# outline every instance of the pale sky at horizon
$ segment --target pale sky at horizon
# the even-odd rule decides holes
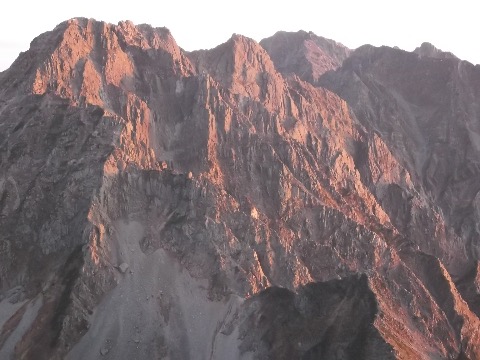
[[[204,48],[212,48],[228,40],[233,33],[245,35],[258,41],[279,31],[311,31],[318,35],[335,40],[353,49],[365,44],[395,46],[411,52],[423,42],[428,42],[445,51],[450,51],[460,58],[480,65],[480,45],[474,34],[480,34],[480,21],[471,1],[463,0],[434,2],[418,0],[406,0],[396,3],[377,0],[351,1],[315,1],[298,0],[285,5],[278,1],[245,0],[233,3],[216,0],[195,1],[191,0],[160,2],[142,0],[120,1],[85,0],[78,2],[56,0],[44,1],[17,1],[2,5],[3,16],[0,22],[0,72],[8,68],[22,50],[26,52],[32,39],[44,32],[51,30],[61,22],[74,17],[84,17],[116,23],[121,20],[131,20],[136,24],[147,23],[156,27],[164,26],[170,29],[179,46],[189,51]]]

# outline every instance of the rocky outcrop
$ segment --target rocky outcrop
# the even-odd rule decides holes
[[[365,46],[354,51],[338,70],[325,73],[318,82],[305,79],[315,85],[326,87],[345,99],[362,125],[385,143],[389,153],[409,175],[409,186],[394,180],[388,187],[380,186],[372,175],[379,170],[387,174],[385,163],[378,167],[362,160],[356,162],[364,183],[373,193],[402,237],[413,242],[424,252],[438,257],[445,265],[474,312],[478,312],[475,285],[475,271],[478,261],[474,243],[478,237],[473,229],[477,220],[472,206],[477,190],[475,186],[475,132],[471,124],[477,118],[475,97],[478,73],[476,67],[426,43],[413,53],[385,47],[379,48]],[[291,71],[301,74],[303,69],[291,61]],[[367,152],[364,144],[358,159],[364,159]],[[464,173],[465,177],[459,180],[458,173]],[[458,157],[458,150],[464,155]]]
[[[241,349],[246,352],[252,351],[258,359],[270,358],[281,359],[395,359],[393,349],[380,335],[373,323],[377,312],[375,297],[369,288],[366,275],[359,277],[347,277],[341,280],[333,280],[323,283],[311,283],[298,289],[298,293],[293,293],[286,289],[274,287],[269,288],[249,299],[245,305],[245,310],[240,321],[242,324],[240,329]]]
[[[421,57],[427,57],[443,59],[458,59],[456,56],[449,52],[444,52],[436,47],[430,43],[426,42],[423,42],[420,47],[417,47],[414,51],[414,53],[416,53]]]
[[[437,144],[454,147],[464,130],[474,140],[475,85],[458,72],[459,100],[451,100],[466,112],[460,125],[440,112],[452,91],[428,92],[449,78],[439,70],[461,68],[472,78],[477,74],[469,64],[368,47],[351,52],[339,44],[302,32],[295,34],[281,33],[259,44],[238,34],[214,49],[187,53],[180,49],[167,29],[123,22],[115,25],[84,19],[73,19],[38,37],[10,69],[0,75],[0,174],[0,357],[32,359],[135,358],[270,358],[478,358],[480,354],[476,300],[478,285],[474,204],[474,181],[470,182],[476,159],[472,144],[450,155]],[[405,77],[391,79],[391,69],[401,65],[400,71],[424,82],[412,86]],[[423,116],[438,116],[446,124],[432,131]],[[308,49],[282,60],[282,51],[289,54],[295,49]]]
[[[295,74],[303,80],[314,84],[318,84],[318,80],[325,72],[337,69],[350,54],[351,50],[341,44],[329,39],[318,36],[311,32],[300,31],[295,33],[279,31],[274,36],[262,40],[260,44],[268,53],[273,61],[277,69],[283,74]]]
[[[423,250],[440,258],[445,264],[455,279],[459,280],[477,266],[478,256],[477,242],[479,237],[475,225],[478,221],[475,208],[476,197],[478,190],[476,125],[478,105],[474,99],[478,96],[480,74],[472,64],[453,58],[440,59],[429,57],[419,57],[414,54],[392,49],[361,48],[346,61],[343,68],[336,73],[331,73],[323,79],[324,85],[336,91],[351,104],[360,121],[366,126],[377,132],[411,175],[419,196],[427,204],[427,209],[416,210],[409,226],[409,235]],[[341,83],[346,78],[353,79],[347,83]],[[432,229],[422,233],[421,229]]]

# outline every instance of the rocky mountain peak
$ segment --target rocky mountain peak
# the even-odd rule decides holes
[[[445,52],[437,48],[433,45],[431,43],[426,42],[422,43],[420,47],[418,47],[413,51],[421,57],[427,57],[441,59],[458,59],[455,55],[450,52]]]
[[[260,43],[266,50],[269,54],[274,62],[277,69],[283,74],[296,73],[301,79],[312,83],[316,83],[321,75],[327,71],[337,69],[349,55],[351,50],[339,43],[316,35],[311,32],[300,31],[296,32],[278,32],[270,38],[263,39]]]
[[[75,18],[62,23],[52,31],[41,35],[33,41],[29,50],[21,55],[11,69],[4,74],[6,81],[11,80],[11,86],[15,86],[15,80],[19,75],[14,71],[21,68],[24,72],[23,76],[28,78],[26,93],[44,94],[52,91],[62,97],[78,103],[86,102],[111,108],[115,105],[104,103],[105,97],[101,94],[118,89],[125,91],[135,91],[139,78],[146,75],[145,67],[153,68],[165,75],[192,74],[193,68],[183,51],[179,48],[168,29],[164,28],[153,28],[148,25],[135,26],[129,20],[115,25],[84,18]]]
[[[479,315],[480,221],[479,68],[455,59],[446,61],[396,49],[366,45],[352,51],[335,42],[303,31],[292,33],[280,32],[260,43],[237,34],[212,50],[183,52],[167,29],[124,22],[114,25],[90,19],[72,19],[36,38],[10,69],[0,74],[0,358],[34,359],[172,358],[247,359],[335,358],[340,359],[478,359],[480,355]]]
[[[193,52],[190,55],[196,65],[199,72],[205,72],[209,74],[219,83],[233,93],[248,97],[254,99],[258,99],[270,109],[283,109],[282,105],[285,91],[285,85],[281,75],[277,72],[273,63],[266,51],[256,41],[241,35],[233,34],[231,38],[226,42],[211,50],[205,50]]]

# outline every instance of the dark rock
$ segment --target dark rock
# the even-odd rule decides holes
[[[425,45],[415,53],[384,47],[363,46],[352,52],[340,44],[306,32],[280,33],[259,43],[238,34],[212,50],[183,52],[167,29],[123,22],[114,25],[78,17],[36,38],[9,70],[0,73],[0,355],[5,358],[40,359],[84,359],[107,355],[112,358],[307,358],[371,359],[480,358],[478,306],[480,240],[478,101],[480,97],[480,69]]]

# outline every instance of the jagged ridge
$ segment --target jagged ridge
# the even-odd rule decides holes
[[[2,156],[0,281],[2,314],[0,340],[0,355],[28,358],[96,358],[101,356],[155,358],[260,358],[336,354],[342,358],[355,358],[361,350],[366,358],[478,357],[478,321],[471,281],[461,285],[471,310],[453,284],[475,265],[475,252],[464,263],[458,263],[471,236],[447,214],[460,211],[452,196],[453,209],[434,196],[436,180],[418,171],[419,160],[406,151],[419,146],[397,140],[407,129],[395,114],[386,122],[379,98],[389,107],[405,109],[396,94],[398,79],[388,77],[390,65],[415,78],[426,68],[451,69],[454,59],[433,59],[385,48],[364,47],[352,53],[339,44],[302,32],[295,34],[280,33],[260,44],[237,34],[216,49],[187,53],[178,47],[168,30],[124,22],[115,25],[84,19],[73,19],[34,40],[29,51],[21,55],[9,70],[1,74],[0,116]],[[351,325],[324,329],[325,320],[315,308],[310,315],[319,333],[310,339],[307,334],[293,338],[278,328],[281,317],[298,319],[298,327],[307,331],[309,325],[295,312],[313,301],[306,289],[318,289],[330,305],[338,299],[364,309]],[[402,96],[415,104],[419,117],[430,110],[421,103],[430,99],[427,89],[443,84],[444,73],[424,76],[422,86]],[[261,325],[253,319],[270,306],[279,306],[278,317],[268,315]],[[292,49],[308,49],[286,60],[279,57]],[[348,315],[350,307],[339,307],[337,320]],[[249,334],[271,334],[258,340],[244,337]],[[469,91],[461,90],[466,102],[473,101]],[[471,76],[477,71],[461,62]],[[279,291],[289,299],[284,307]],[[460,199],[473,198],[468,190]],[[421,62],[411,70],[409,61]],[[282,48],[282,39],[292,39]],[[346,336],[350,345],[341,344]]]

